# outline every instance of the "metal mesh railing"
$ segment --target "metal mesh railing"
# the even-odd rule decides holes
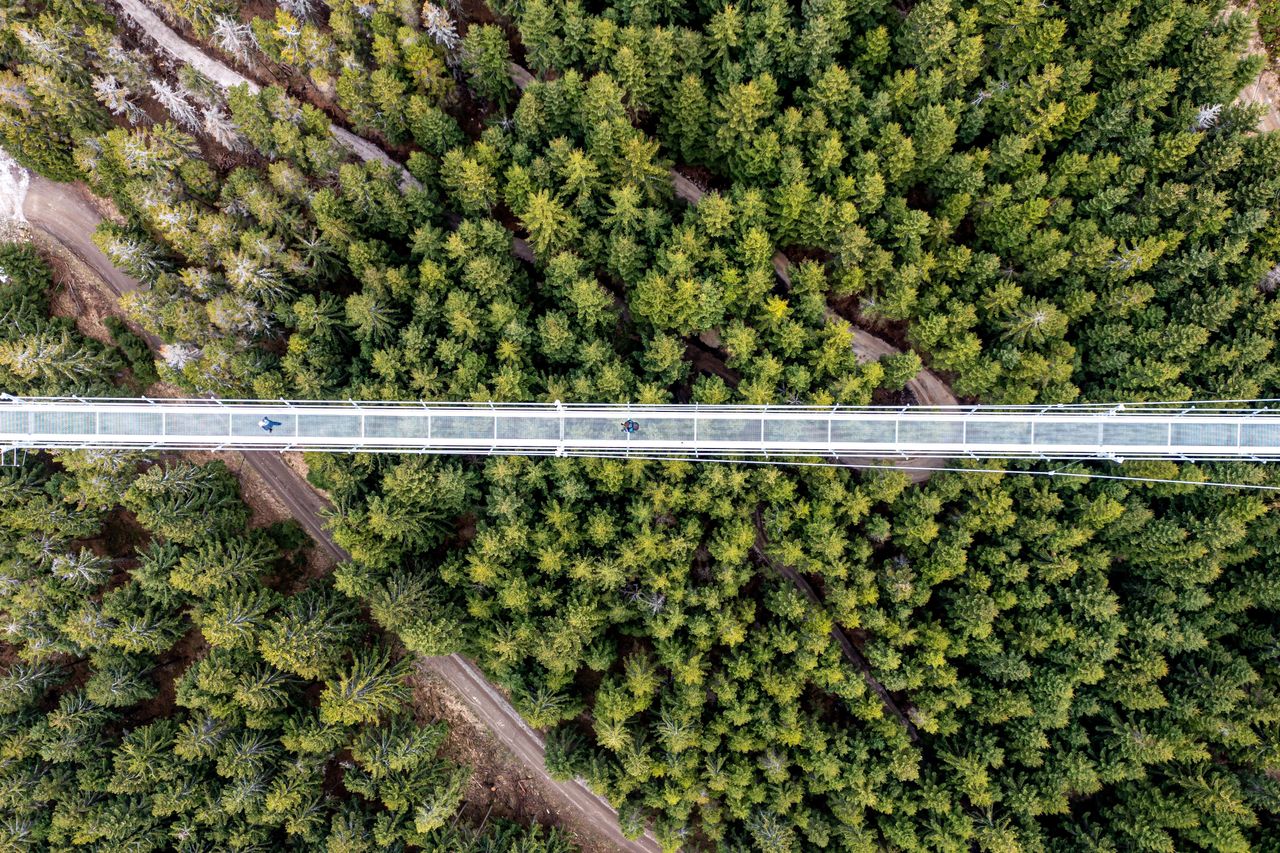
[[[915,407],[666,406],[275,401],[20,399],[0,400],[0,447],[226,448],[292,450],[688,456],[769,456],[1093,458],[1102,457],[1280,459],[1280,409],[1187,406]]]

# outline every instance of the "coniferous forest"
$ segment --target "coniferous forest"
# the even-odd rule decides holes
[[[93,237],[113,264],[143,285],[121,299],[130,324],[165,344],[154,363],[123,325],[112,348],[49,316],[50,275],[30,248],[0,249],[0,382],[10,394],[136,394],[157,378],[192,395],[329,399],[864,404],[918,403],[925,374],[963,401],[1008,404],[1280,398],[1280,134],[1256,131],[1262,108],[1236,99],[1267,61],[1246,51],[1255,17],[1218,0],[495,0],[439,5],[411,0],[24,0],[0,15],[0,145],[24,166],[56,181],[77,181],[118,210]],[[321,578],[302,571],[306,536],[292,524],[251,528],[235,477],[218,461],[43,453],[0,473],[0,850],[569,850],[554,830],[456,819],[467,769],[437,755],[444,727],[415,715],[404,680],[415,655],[470,657],[546,737],[546,767],[607,797],[627,835],[690,851],[1268,851],[1280,846],[1280,508],[1271,491],[1196,485],[1280,486],[1280,471],[1250,463],[1079,463],[1064,470],[1158,481],[1039,476],[1030,462],[973,472],[555,458],[307,455],[308,479],[331,499],[330,532],[352,558]],[[142,6],[227,74],[175,58],[131,9]],[[872,361],[859,348],[870,334],[890,353]]]

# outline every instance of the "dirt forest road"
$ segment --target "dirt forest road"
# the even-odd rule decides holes
[[[510,753],[534,774],[547,798],[558,805],[583,842],[592,843],[589,849],[658,852],[660,847],[648,834],[638,841],[629,841],[619,832],[617,811],[580,781],[564,783],[552,779],[545,769],[545,743],[541,735],[526,724],[511,704],[486,679],[475,665],[458,655],[422,659],[426,667],[444,680]],[[21,207],[30,228],[61,245],[95,272],[116,296],[137,288],[139,282],[115,268],[90,238],[102,217],[81,187],[53,182],[32,174]],[[339,561],[349,556],[329,535],[322,518],[329,505],[277,454],[249,453],[245,459],[320,547]],[[150,335],[147,342],[155,349],[162,342]]]
[[[1245,55],[1261,55],[1268,58],[1268,62],[1256,80],[1244,87],[1237,100],[1240,103],[1261,105],[1265,111],[1259,122],[1258,131],[1263,132],[1280,130],[1280,73],[1280,69],[1275,61],[1271,60],[1258,28],[1258,22],[1255,18]],[[1233,4],[1228,7],[1229,11],[1243,11],[1256,16],[1257,10],[1255,4]]]
[[[159,47],[175,59],[192,67],[224,89],[244,84],[253,92],[260,90],[258,84],[220,63],[184,40],[164,23],[157,14],[139,0],[116,0],[125,16],[156,42]],[[330,132],[336,142],[349,150],[362,160],[382,162],[398,171],[402,188],[421,188],[419,182],[402,166],[375,145],[334,124],[330,124]]]

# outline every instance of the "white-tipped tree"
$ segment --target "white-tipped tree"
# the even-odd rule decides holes
[[[100,228],[94,235],[94,241],[114,264],[135,277],[145,281],[150,279],[162,270],[162,266],[160,253],[155,244],[141,239],[121,229],[112,229]]]
[[[63,672],[61,668],[44,662],[32,664],[16,664],[0,674],[0,713],[11,713],[35,703],[47,688],[52,686],[62,680]]]
[[[461,39],[457,33],[455,24],[447,10],[428,1],[423,7],[422,14],[423,25],[430,38],[450,53],[454,53],[461,43]]]
[[[97,377],[109,375],[119,366],[109,351],[88,348],[66,329],[55,331],[51,329],[0,343],[0,366],[18,378],[48,393],[53,393],[60,384],[64,392],[71,390],[67,385],[83,385]]]
[[[150,85],[154,96],[179,125],[189,130],[196,130],[200,128],[201,124],[195,108],[190,102],[185,91],[179,87],[171,85],[161,80],[151,80]]]
[[[54,558],[50,570],[52,575],[62,581],[83,590],[93,590],[100,586],[110,578],[112,570],[110,561],[94,554],[86,549],[82,549],[78,552],[60,555]]]
[[[129,89],[112,75],[102,75],[93,78],[92,85],[95,96],[113,115],[122,116],[131,124],[138,124],[147,120],[146,113],[131,100],[132,94]]]
[[[215,21],[212,34],[213,43],[221,50],[242,64],[251,64],[253,53],[258,49],[256,39],[250,26],[227,16],[220,16]]]

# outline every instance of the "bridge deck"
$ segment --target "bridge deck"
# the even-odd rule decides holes
[[[922,457],[1271,459],[1280,457],[1280,411],[1147,406],[893,408],[609,405],[397,403],[25,398],[0,401],[0,448],[214,449],[541,455]],[[269,434],[258,425],[263,416],[279,423]],[[620,427],[629,418],[640,424],[631,434]]]

